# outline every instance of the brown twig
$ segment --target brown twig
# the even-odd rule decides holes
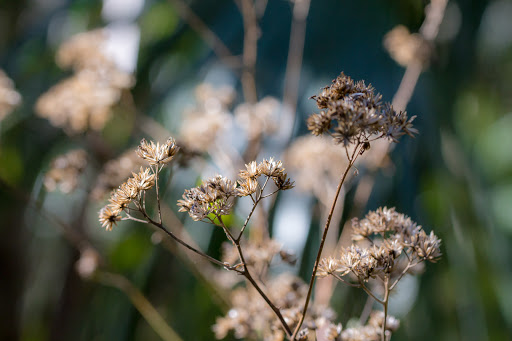
[[[328,217],[324,227],[324,231],[322,237],[317,255],[313,269],[312,275],[310,281],[307,295],[302,314],[298,323],[295,329],[291,339],[295,340],[297,335],[304,320],[311,297],[312,290],[321,256],[331,221],[336,205],[341,189],[349,172],[356,160],[359,154],[361,142],[354,147],[354,151],[349,159],[349,163],[347,167],[342,175],[336,191]]]

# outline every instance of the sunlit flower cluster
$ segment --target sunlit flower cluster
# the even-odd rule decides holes
[[[351,245],[347,248],[343,248],[339,258],[331,257],[322,259],[316,276],[322,277],[332,275],[344,276],[350,274],[356,277],[358,281],[366,282],[371,278],[375,278],[379,276],[397,276],[399,272],[403,270],[403,266],[398,265],[398,259],[403,253],[410,265],[418,264],[423,261],[435,262],[441,256],[440,247],[441,242],[432,231],[428,236],[423,229],[408,217],[396,212],[394,208],[389,209],[385,207],[369,213],[363,220],[353,219],[352,223],[353,229],[353,240],[366,242],[366,246]]]
[[[364,81],[355,82],[349,77],[342,74],[333,81],[331,86],[327,87],[318,95],[311,97],[317,101],[318,108],[322,110],[320,113],[311,115],[307,122],[308,128],[315,135],[321,135],[327,133],[332,136],[335,142],[347,146],[364,142],[378,138],[386,137],[396,142],[399,137],[405,134],[412,136],[417,131],[412,126],[413,117],[409,119],[405,112],[396,112],[390,104],[381,102],[382,96],[370,85],[365,85]]]
[[[257,164],[255,160],[245,165],[247,170],[242,170],[238,173],[241,180],[238,181],[239,186],[237,189],[237,196],[250,196],[258,192],[261,188],[258,179],[262,176],[266,176],[267,180],[272,179],[279,190],[287,190],[293,188],[294,184],[287,175],[281,161],[277,161],[272,158],[268,159],[264,159],[261,163]]]
[[[153,187],[155,184],[158,173],[161,169],[158,165],[168,163],[178,151],[178,147],[174,144],[174,139],[169,138],[166,143],[161,145],[152,141],[148,143],[144,138],[136,152],[140,158],[149,162],[152,166],[148,168],[141,167],[138,173],[132,172],[132,177],[129,178],[110,194],[109,204],[99,211],[99,220],[103,227],[109,230],[119,221],[122,219],[121,214],[124,210],[127,214],[133,209],[141,212],[144,210],[145,198],[145,192]],[[134,203],[135,207],[130,207],[130,203]]]

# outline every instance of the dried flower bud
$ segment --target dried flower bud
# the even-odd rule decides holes
[[[99,220],[102,226],[103,227],[107,230],[112,230],[113,226],[117,224],[117,222],[121,220],[122,219],[118,212],[114,210],[110,207],[109,206],[105,206],[100,210],[99,215]]]
[[[170,162],[179,149],[174,139],[171,137],[165,142],[167,143],[160,145],[158,141],[156,144],[152,141],[148,142],[143,138],[136,152],[139,157],[149,162],[149,164],[154,165],[165,164]]]

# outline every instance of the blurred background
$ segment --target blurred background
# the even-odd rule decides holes
[[[4,73],[0,85],[0,207],[2,219],[0,245],[0,340],[160,340],[160,336],[132,303],[133,292],[142,293],[182,340],[214,340],[211,327],[227,308],[189,264],[196,262],[142,224],[122,222],[111,232],[104,232],[97,219],[97,211],[106,204],[110,189],[119,185],[100,180],[103,173],[121,168],[120,156],[131,153],[142,137],[165,141],[169,133],[178,138],[190,159],[180,161],[190,168],[176,167],[165,197],[164,219],[170,225],[183,224],[192,239],[203,249],[218,257],[225,236],[211,227],[196,223],[177,210],[176,200],[201,178],[219,173],[233,178],[245,161],[272,156],[293,158],[287,151],[299,137],[309,134],[304,120],[317,109],[310,97],[317,94],[343,71],[356,80],[364,79],[382,93],[384,100],[392,102],[407,69],[413,80],[415,71],[419,78],[401,89],[414,91],[406,108],[420,134],[414,139],[403,137],[384,160],[362,162],[346,190],[338,225],[380,206],[395,207],[443,239],[442,259],[398,290],[392,311],[402,322],[392,340],[512,340],[512,19],[512,1],[449,1],[441,11],[438,29],[427,31],[424,1],[258,0],[254,1],[116,0],[93,1],[40,0],[0,1],[0,68]],[[318,165],[305,158],[289,170],[298,187],[279,196],[268,220],[269,233],[297,255],[298,263],[287,269],[308,280],[324,220],[322,192],[300,188],[296,174]],[[364,295],[338,285],[330,301],[343,325],[363,310]],[[79,172],[61,175],[56,157],[78,148],[87,152],[76,156]],[[100,28],[106,32],[63,51],[58,48],[76,34]],[[93,281],[87,274],[99,264],[117,275]],[[417,35],[402,32],[406,43],[385,36],[399,24]],[[91,64],[100,48],[110,60],[104,70]],[[87,83],[91,67],[101,73],[101,81]],[[65,81],[72,95],[53,87]],[[406,47],[418,41],[422,47],[412,54]],[[248,209],[242,203],[237,212],[241,220]],[[81,101],[74,94],[92,94]],[[93,110],[90,117],[82,118],[86,110]]]

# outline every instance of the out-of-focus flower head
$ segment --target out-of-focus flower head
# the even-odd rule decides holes
[[[62,128],[69,134],[81,133],[89,129],[96,130],[101,130],[110,118],[112,107],[119,101],[122,91],[129,88],[133,85],[133,76],[119,69],[114,62],[105,52],[105,42],[108,34],[103,30],[94,30],[94,31],[78,34],[63,44],[57,54],[57,63],[64,68],[72,67],[75,72],[74,75],[51,88],[39,98],[36,104],[36,113],[40,116],[47,119],[54,125]]]
[[[206,152],[215,144],[218,134],[226,128],[231,123],[232,117],[228,109],[234,98],[235,93],[232,87],[226,86],[215,89],[210,84],[202,83],[196,89],[196,107],[186,110],[183,115],[183,123],[180,130],[180,136],[179,140],[189,149],[201,152]]]
[[[21,103],[21,95],[14,89],[14,84],[10,78],[0,69],[0,122],[10,113]]]
[[[235,118],[238,123],[247,133],[249,140],[251,140],[263,134],[265,135],[269,135],[273,133],[277,130],[278,126],[277,124],[278,120],[277,114],[280,107],[280,102],[274,97],[267,96],[265,97],[255,104],[245,103],[238,105],[234,111]]]
[[[83,171],[87,164],[87,153],[83,149],[78,149],[56,157],[51,163],[49,171],[45,174],[44,183],[45,186],[48,191],[54,191],[58,188],[64,193],[69,193],[75,190],[78,184],[79,176]]]

